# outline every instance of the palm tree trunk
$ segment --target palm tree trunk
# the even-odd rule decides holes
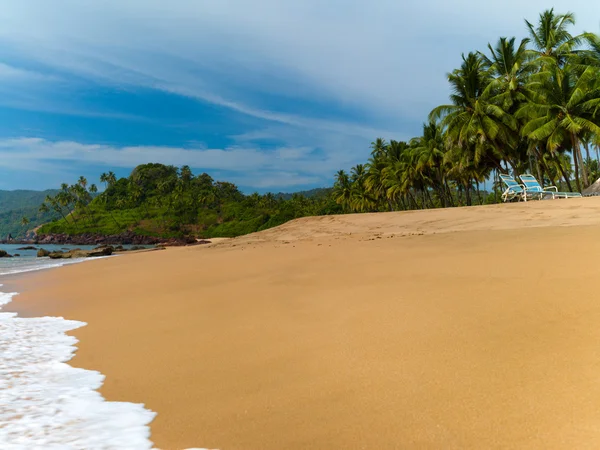
[[[479,205],[481,205],[483,204],[480,192],[479,182],[476,182],[476,191],[478,199]]]
[[[431,206],[431,208],[435,208],[435,205],[433,201],[429,192],[429,189],[425,187],[424,190]]]
[[[586,188],[588,185],[588,181],[587,170],[584,163],[579,142],[577,138],[574,133],[571,133],[571,140],[573,148],[573,153],[575,164],[576,175],[576,179],[577,185],[579,192],[581,192],[581,184],[579,178],[578,161],[581,165],[581,173],[583,178],[583,182]]]
[[[447,179],[444,179],[444,185],[446,190],[446,194],[448,198],[450,206],[453,207],[455,206],[454,201],[452,196],[452,192],[448,184],[448,183]]]
[[[557,159],[556,163],[567,185],[569,191],[573,191],[568,175],[564,170],[561,163],[560,164],[560,160]]]
[[[590,160],[590,153],[589,146],[589,142],[590,141],[586,140],[584,142],[583,140],[583,145],[586,152],[586,161],[589,160]]]
[[[464,184],[465,190],[466,206],[472,206],[472,202],[470,188],[468,180],[467,182],[466,180]]]

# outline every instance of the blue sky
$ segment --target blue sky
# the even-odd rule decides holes
[[[368,159],[370,142],[378,136],[405,141],[418,134],[430,109],[447,101],[448,91],[445,74],[460,64],[460,53],[483,49],[500,36],[525,37],[524,18],[534,21],[541,10],[553,6],[558,12],[574,11],[579,22],[574,30],[600,32],[600,9],[593,1],[557,1],[552,5],[540,0],[486,3],[474,0],[422,0],[418,2],[383,0],[254,0],[162,0],[94,1],[66,0],[14,2],[4,0],[0,17],[0,189],[47,189],[84,175],[94,183],[101,172],[112,170],[125,177],[136,164],[151,162],[191,166],[196,174],[205,171],[217,179],[235,182],[246,192],[293,191],[332,184],[333,173]]]

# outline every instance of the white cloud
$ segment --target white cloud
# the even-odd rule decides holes
[[[198,0],[108,0],[100,2],[30,0],[26,2],[5,2],[0,19],[0,42],[4,53],[31,64],[35,71],[0,62],[0,80],[24,80],[30,88],[11,98],[10,87],[1,88],[1,105],[77,114],[82,105],[49,104],[57,95],[42,96],[40,91],[53,76],[41,74],[40,67],[49,67],[49,72],[119,87],[151,88],[204,101],[259,120],[258,128],[233,137],[238,145],[224,149],[89,145],[75,142],[22,139],[0,141],[0,167],[47,170],[69,162],[124,167],[150,161],[233,172],[246,185],[261,186],[309,182],[329,184],[334,171],[367,159],[369,142],[379,136],[406,140],[420,131],[419,125],[432,107],[447,101],[448,89],[445,73],[459,65],[461,53],[481,49],[502,35],[525,37],[524,17],[533,21],[549,5],[544,0],[489,2],[474,0],[423,0],[416,2],[389,0],[301,0]],[[553,3],[558,12],[574,11],[579,19],[576,31],[600,31],[596,5],[588,0],[558,0]],[[97,112],[83,111],[84,115],[131,118],[116,111]],[[258,144],[267,138],[285,144],[265,152]]]
[[[447,88],[444,74],[460,63],[460,52],[485,48],[485,44],[501,35],[525,35],[523,18],[533,20],[549,4],[541,0],[525,2],[514,0],[483,4],[477,0],[401,2],[389,0],[323,1],[247,0],[216,1],[109,0],[99,3],[59,0],[52,2],[40,0],[4,5],[0,23],[0,38],[26,56],[58,69],[110,83],[148,86],[205,100],[262,119],[309,128],[322,121],[302,113],[285,115],[273,105],[262,105],[261,92],[289,98],[322,100],[365,114],[365,127],[386,128],[406,118],[424,118],[429,109],[446,100]],[[576,11],[580,29],[598,30],[597,9],[587,0],[555,1],[557,11]]]
[[[70,167],[74,170],[91,166],[97,167],[96,172],[118,168],[131,168],[142,163],[155,162],[177,166],[188,165],[194,169],[228,173],[226,179],[247,186],[258,188],[285,187],[312,184],[331,185],[330,174],[340,161],[330,156],[315,157],[311,155],[312,149],[307,147],[299,148],[281,147],[268,152],[252,147],[234,147],[221,149],[165,147],[159,146],[116,146],[89,144],[70,141],[51,141],[39,138],[23,137],[12,139],[0,139],[0,170],[18,170],[22,172],[34,172],[51,173],[55,167]],[[93,173],[96,178],[100,173]]]
[[[10,81],[23,82],[48,81],[53,81],[57,79],[56,77],[16,67],[0,62],[0,79],[4,82]]]

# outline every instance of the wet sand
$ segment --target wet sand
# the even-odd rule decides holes
[[[279,228],[209,246],[178,248],[106,259],[28,275],[17,281],[21,294],[11,306],[23,314],[58,315],[90,324],[74,333],[81,341],[73,365],[98,370],[108,377],[101,391],[107,399],[142,403],[159,414],[151,425],[153,442],[162,449],[197,447],[229,449],[361,449],[600,448],[600,265],[600,198],[428,211],[310,218],[294,221]]]

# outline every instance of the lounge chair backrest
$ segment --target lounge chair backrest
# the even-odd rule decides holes
[[[544,190],[535,177],[529,174],[524,174],[519,177],[525,186],[528,191],[533,192],[543,192]]]
[[[501,179],[512,192],[519,193],[523,191],[523,190],[520,184],[515,181],[513,177],[504,174],[500,174]]]

